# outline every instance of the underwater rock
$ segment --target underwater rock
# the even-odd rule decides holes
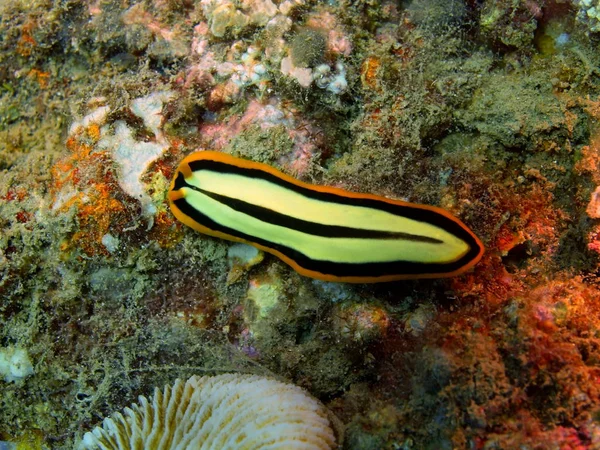
[[[600,32],[600,2],[597,0],[574,0],[573,3],[579,7],[577,15],[577,19],[588,26],[589,30],[593,32]]]

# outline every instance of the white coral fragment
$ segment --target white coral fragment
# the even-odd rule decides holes
[[[12,382],[21,380],[33,374],[33,366],[28,353],[26,349],[19,347],[8,346],[10,347],[0,348],[0,377],[3,377],[5,382]]]
[[[106,106],[101,106],[93,110],[80,120],[72,123],[69,130],[69,135],[75,134],[78,130],[89,127],[90,125],[95,124],[100,126],[105,125],[108,114],[110,111],[110,107]]]
[[[162,91],[160,92],[156,92],[144,97],[133,100],[131,104],[131,109],[134,114],[142,119],[143,119],[145,126],[153,132],[158,140],[162,140],[163,136],[160,128],[163,119],[162,110],[164,104],[173,98],[174,93],[170,91]]]
[[[144,124],[154,135],[154,140],[149,142],[135,140],[132,129],[123,121],[114,122],[114,134],[105,134],[99,142],[99,147],[111,151],[114,160],[118,167],[118,182],[123,191],[140,202],[142,207],[142,213],[148,220],[148,230],[153,224],[153,217],[156,212],[156,208],[141,179],[151,163],[156,160],[168,149],[169,145],[160,128],[163,120],[162,112],[163,104],[173,97],[173,93],[169,91],[163,91],[133,100],[131,104],[131,109],[134,114],[143,120]]]

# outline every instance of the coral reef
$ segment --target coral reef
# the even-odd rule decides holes
[[[274,0],[204,1],[30,1],[0,2],[0,406],[0,448],[69,449],[104,418],[178,379],[229,372],[284,378],[315,396],[342,421],[346,429],[343,449],[600,448],[600,313],[600,73],[598,3],[586,0],[416,0],[399,2]],[[305,181],[439,206],[463,220],[486,244],[486,254],[474,270],[453,279],[349,286],[306,279],[271,256],[189,231],[173,218],[164,197],[180,159],[199,149],[211,149],[266,163]]]

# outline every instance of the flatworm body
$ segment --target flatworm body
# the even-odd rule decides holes
[[[171,184],[168,196],[171,209],[176,218],[197,231],[221,238],[250,244],[277,256],[303,275],[323,280],[358,283],[391,281],[404,279],[448,277],[460,274],[471,268],[481,259],[485,248],[472,231],[457,218],[440,208],[394,200],[374,195],[350,192],[342,189],[304,183],[267,165],[238,158],[219,152],[201,151],[190,154],[180,164]]]

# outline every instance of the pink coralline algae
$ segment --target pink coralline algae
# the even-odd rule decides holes
[[[278,160],[279,164],[295,175],[301,177],[307,172],[311,159],[318,155],[319,132],[317,127],[311,124],[292,110],[287,109],[275,100],[266,104],[254,100],[249,103],[243,115],[231,117],[227,122],[205,122],[199,128],[204,148],[217,149],[223,149],[234,137],[239,135],[253,126],[257,126],[264,131],[274,127],[283,126],[292,144],[292,148],[290,152],[279,156]]]

